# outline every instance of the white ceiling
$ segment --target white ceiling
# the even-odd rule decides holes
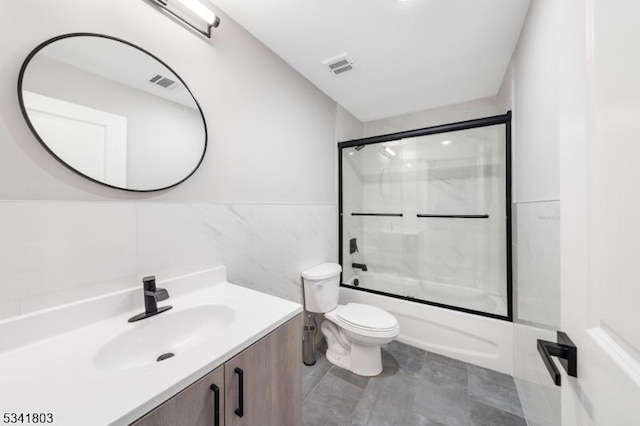
[[[530,0],[232,0],[211,0],[223,11],[245,28],[319,88],[363,122],[455,103],[496,95],[516,44]],[[321,61],[348,51],[358,69],[335,77]]]

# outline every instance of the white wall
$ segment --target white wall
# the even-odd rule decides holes
[[[16,2],[0,1],[0,171],[0,235],[0,317],[7,317],[125,286],[136,285],[143,275],[156,274],[160,279],[207,265],[227,264],[232,281],[295,300],[301,300],[300,271],[323,261],[337,261],[336,232],[335,104],[224,14],[212,40],[200,38],[143,1],[117,0],[61,0],[54,2],[27,0]],[[86,31],[107,34],[135,43],[168,63],[187,83],[204,110],[209,132],[209,149],[201,168],[192,178],[174,189],[152,194],[127,193],[99,186],[68,171],[42,149],[30,132],[20,113],[16,92],[19,68],[30,51],[44,40],[65,33]]]
[[[559,327],[560,313],[560,276],[559,249],[560,221],[559,178],[559,57],[558,53],[559,9],[557,2],[549,0],[536,0],[531,3],[528,15],[499,98],[505,103],[512,105],[513,114],[514,166],[514,254],[516,262],[516,313],[518,321],[549,327]]]
[[[476,100],[427,110],[396,116],[364,123],[364,135],[365,137],[421,128],[490,116],[503,114],[507,111],[502,110],[497,98],[484,98]]]
[[[559,200],[559,167],[558,144],[559,121],[558,112],[558,29],[560,24],[558,14],[559,7],[557,1],[547,0],[533,0],[531,4],[513,59],[513,85],[514,98],[513,105],[514,117],[513,136],[516,141],[515,168],[517,176],[514,202],[524,202],[554,200]]]
[[[34,140],[20,115],[15,89],[20,65],[28,53],[45,39],[64,33],[86,31],[102,33],[125,39],[151,52],[170,65],[187,83],[204,110],[210,132],[210,150],[199,172],[188,182],[172,191],[151,195],[153,199],[167,201],[298,203],[335,203],[334,181],[318,178],[334,166],[334,122],[335,108],[333,102],[264,46],[226,16],[211,41],[198,37],[143,1],[67,0],[54,2],[26,1],[1,3],[0,18],[4,37],[0,41],[3,65],[0,85],[4,123],[0,128],[0,138],[13,142],[0,144],[0,169],[14,184],[1,188],[0,197],[6,199],[42,199],[95,200],[140,198],[134,195],[114,192],[77,179],[42,152]]]
[[[354,116],[340,105],[337,105],[336,112],[336,139],[338,142],[342,142],[354,139],[362,138],[364,129],[363,123],[361,122]]]
[[[498,97],[502,104],[513,110],[513,146],[514,156],[513,215],[514,220],[513,235],[515,306],[514,345],[514,375],[525,415],[534,425],[551,426],[560,425],[560,392],[550,378],[536,349],[536,339],[556,340],[554,330],[560,326],[560,238],[559,159],[560,119],[559,102],[560,78],[559,34],[561,27],[559,2],[553,0],[532,0],[519,41]]]

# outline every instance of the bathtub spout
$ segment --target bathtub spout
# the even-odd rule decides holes
[[[364,272],[366,272],[368,269],[366,264],[354,263],[352,263],[352,267],[357,269],[361,269]]]

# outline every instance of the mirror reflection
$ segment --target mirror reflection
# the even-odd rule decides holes
[[[203,158],[206,148],[206,127],[203,115],[196,101],[182,79],[166,65],[147,52],[127,42],[106,36],[91,34],[70,34],[49,40],[36,48],[26,60],[21,71],[19,86],[20,103],[29,126],[45,148],[70,169],[101,184],[131,191],[151,191],[168,188],[183,181],[195,172]]]

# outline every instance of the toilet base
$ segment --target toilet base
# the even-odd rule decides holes
[[[351,349],[352,368],[350,370],[354,373],[363,376],[377,376],[383,371],[381,356],[381,348],[379,345],[371,346],[364,346],[352,342]]]
[[[350,354],[342,354],[338,352],[327,349],[326,356],[327,360],[332,364],[338,367],[350,370],[351,361],[350,358]]]
[[[358,375],[365,376],[376,376],[382,372],[381,345],[363,345],[350,341],[346,336],[343,330],[330,321],[324,320],[321,327],[322,332],[326,339],[328,347],[326,353],[327,360],[338,367],[346,369]]]

